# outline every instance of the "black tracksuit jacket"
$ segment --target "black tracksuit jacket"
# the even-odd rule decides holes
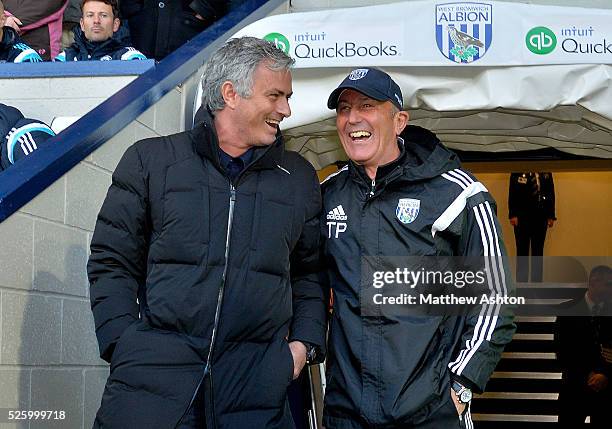
[[[395,315],[391,312],[377,316],[361,314],[363,301],[362,257],[429,255],[445,256],[458,255],[486,256],[492,267],[488,285],[500,295],[511,295],[512,287],[494,201],[483,185],[462,169],[456,155],[445,148],[431,132],[411,125],[403,134],[405,145],[400,143],[402,154],[395,162],[379,168],[375,182],[368,178],[363,168],[352,162],[323,182],[322,232],[326,240],[324,245],[334,302],[329,334],[324,424],[329,428],[405,428],[433,418],[449,397],[451,374],[478,392],[483,390],[501,355],[504,346],[510,341],[515,330],[512,315],[499,315],[500,307],[488,305],[479,308],[470,316],[425,316]],[[418,215],[410,222],[401,222],[398,208],[399,200],[407,198],[420,200]],[[346,223],[338,230],[337,221]]]
[[[320,276],[320,189],[314,168],[296,153],[285,151],[280,134],[274,145],[255,149],[251,162],[232,185],[218,160],[218,144],[210,116],[192,131],[140,141],[128,149],[116,169],[92,239],[88,269],[95,326],[102,357],[112,364],[95,427],[174,429],[188,408],[199,385],[203,390],[208,428],[292,428],[286,392],[293,375],[293,360],[287,341],[299,340],[317,345],[324,351],[326,307]]]

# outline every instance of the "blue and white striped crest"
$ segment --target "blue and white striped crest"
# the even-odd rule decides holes
[[[353,80],[359,80],[366,76],[369,70],[370,69],[354,69],[356,70],[352,70],[348,77],[348,79]]]
[[[396,210],[396,215],[399,221],[405,224],[412,223],[417,217],[419,213],[420,207],[420,200],[416,199],[407,198],[403,198],[398,200],[398,204]]]
[[[491,45],[492,37],[492,13],[493,5],[475,2],[456,2],[436,5],[436,42],[441,53],[450,60],[458,64],[467,64],[482,58]]]

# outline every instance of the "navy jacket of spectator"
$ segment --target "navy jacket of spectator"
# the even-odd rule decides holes
[[[80,26],[76,26],[73,31],[75,38],[75,42],[55,58],[56,61],[76,61],[99,60],[141,60],[146,58],[141,52],[129,45],[130,38],[126,27],[121,26],[117,32],[115,32],[111,38],[102,42],[92,42],[87,39]]]
[[[41,62],[42,60],[39,54],[21,40],[15,31],[11,27],[5,26],[3,29],[2,39],[0,41],[0,63],[5,62],[21,63],[24,62]]]
[[[1,145],[0,156],[0,171],[4,170],[26,157],[39,148],[39,146],[55,134],[48,126],[40,121],[33,119],[24,118],[23,114],[16,108],[0,103],[0,141]]]

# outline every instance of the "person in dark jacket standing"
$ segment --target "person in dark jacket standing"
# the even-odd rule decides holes
[[[517,254],[517,266],[516,277],[519,282],[529,282],[529,263],[531,260],[531,282],[541,282],[543,275],[543,262],[544,244],[548,227],[552,228],[556,220],[555,211],[555,193],[552,172],[517,172],[511,174],[510,178],[508,203],[509,209],[509,220],[514,229]]]
[[[143,52],[149,58],[153,58],[159,61],[205,29],[214,22],[226,14],[232,8],[244,2],[244,0],[223,1],[217,0],[121,0],[120,5],[122,18],[128,19],[133,42],[136,48]]]
[[[74,43],[55,58],[56,61],[117,60],[136,60],[147,59],[142,53],[129,45],[129,32],[126,27],[121,26],[121,22],[118,16],[118,9],[117,0],[83,0],[81,4],[82,15],[79,26],[74,28]]]
[[[612,300],[612,271],[610,267],[601,265],[593,268],[589,274],[588,289],[584,296],[562,305],[562,316],[557,318],[556,340],[559,361],[563,376],[559,398],[559,428],[577,428],[584,427],[585,418],[590,415],[590,428],[606,428],[610,426],[612,395]]]
[[[431,132],[418,127],[407,127],[408,113],[404,111],[401,90],[388,74],[375,68],[355,69],[330,95],[327,106],[335,110],[338,135],[349,160],[348,164],[322,183],[324,251],[334,300],[329,336],[324,424],[329,429],[401,428],[444,429],[473,427],[469,407],[472,391],[482,392],[515,328],[511,314],[502,313],[499,305],[487,303],[478,306],[469,313],[456,315],[403,313],[398,307],[386,306],[376,297],[368,304],[373,281],[365,275],[368,260],[384,261],[386,257],[409,257],[415,255],[440,258],[461,255],[482,258],[487,265],[484,296],[509,297],[512,289],[494,201],[483,185],[461,167],[456,155],[445,148]]]
[[[2,0],[0,0],[0,63],[7,62],[15,63],[32,62],[41,62],[42,60],[39,54],[21,40],[16,31],[12,28],[8,26],[5,26],[7,18],[4,8]]]
[[[102,428],[289,428],[293,426],[286,395],[288,383],[298,376],[306,362],[319,362],[324,356],[326,301],[320,271],[320,190],[314,168],[296,153],[285,151],[278,124],[291,113],[288,102],[292,91],[290,67],[294,61],[269,42],[247,37],[229,40],[210,59],[203,74],[203,105],[209,108],[205,120],[191,131],[138,142],[127,150],[114,173],[111,187],[100,211],[92,241],[88,272],[91,285],[91,301],[101,356],[112,364],[95,425]]]

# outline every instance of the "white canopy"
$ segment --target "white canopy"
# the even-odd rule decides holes
[[[295,114],[281,123],[290,147],[300,151],[314,164],[322,167],[345,157],[336,137],[334,113],[326,108],[327,96],[353,68],[376,66],[388,71],[402,88],[405,109],[411,113],[411,123],[433,130],[448,147],[462,150],[498,152],[537,149],[550,147],[573,154],[612,159],[612,10],[539,5],[493,1],[467,2],[409,1],[375,6],[270,16],[244,28],[236,36],[249,35],[273,40],[296,60],[291,106]]]

